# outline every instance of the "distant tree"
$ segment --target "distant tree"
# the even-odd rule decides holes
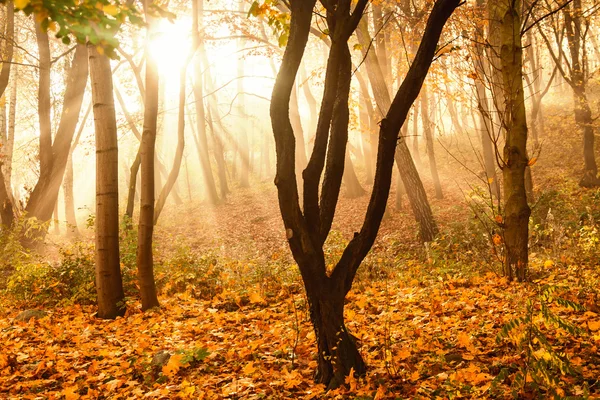
[[[139,152],[141,167],[140,179],[141,183],[140,204],[140,212],[138,230],[137,257],[137,269],[143,311],[159,306],[156,290],[153,268],[153,251],[152,247],[154,226],[157,215],[155,208],[155,147],[157,131],[157,124],[159,101],[159,79],[157,61],[147,47],[146,52],[146,71],[143,132]],[[156,22],[149,18],[149,26],[147,32],[147,46],[155,30]]]
[[[548,49],[550,55],[561,75],[571,88],[573,92],[575,120],[583,134],[584,172],[579,184],[584,187],[591,187],[600,186],[600,182],[595,154],[594,143],[595,139],[593,118],[587,92],[587,88],[591,75],[589,70],[587,49],[589,34],[589,12],[582,7],[582,0],[573,0],[565,3],[560,12],[551,14],[546,18],[554,36],[555,47],[544,31],[542,23],[537,25],[540,34]],[[565,35],[568,52],[564,48],[564,39]]]
[[[125,314],[124,295],[120,265],[119,242],[118,185],[118,150],[117,131],[113,93],[113,84],[109,58],[99,52],[96,46],[89,44],[88,48],[96,143],[96,219],[95,223],[96,249],[96,283],[98,310],[97,317],[105,319],[112,319]]]
[[[326,11],[326,18],[332,43],[327,64],[324,92],[313,150],[307,167],[303,173],[303,210],[300,206],[295,170],[295,138],[289,115],[290,99],[311,28],[311,21],[316,0],[290,0],[291,20],[289,38],[273,91],[270,111],[276,144],[277,170],[275,181],[278,190],[279,204],[290,249],[300,269],[309,302],[311,320],[314,326],[318,349],[318,362],[316,381],[332,388],[343,384],[345,377],[352,372],[363,374],[366,368],[353,337],[345,327],[343,313],[345,296],[350,290],[358,268],[374,242],[385,210],[390,188],[394,158],[399,133],[411,106],[418,94],[433,58],[443,26],[461,0],[439,0],[435,3],[423,35],[422,41],[411,67],[380,125],[377,165],[373,190],[362,228],[355,235],[332,270],[328,269],[325,260],[323,245],[330,231],[340,191],[348,138],[349,111],[348,106],[352,67],[348,41],[361,19],[368,0],[358,0],[351,11],[351,0],[321,1]]]

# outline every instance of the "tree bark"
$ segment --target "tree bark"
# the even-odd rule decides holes
[[[506,128],[506,139],[503,151],[503,170],[505,201],[504,208],[505,212],[504,221],[504,239],[506,247],[506,254],[504,268],[506,276],[511,279],[515,276],[520,281],[527,280],[528,250],[528,226],[530,211],[527,200],[525,184],[525,170],[528,164],[527,151],[527,125],[523,84],[522,65],[521,18],[521,2],[512,0],[498,0],[496,4],[491,3],[491,7],[497,8],[489,14],[499,16],[500,24],[500,54],[502,85],[502,90],[504,97],[505,111],[502,115],[503,124]]]
[[[120,266],[119,245],[118,184],[118,149],[117,132],[113,92],[112,75],[108,56],[99,54],[94,45],[88,45],[89,60],[95,130],[96,134],[96,284],[98,308],[97,317],[105,319],[112,319],[125,314],[124,296]]]

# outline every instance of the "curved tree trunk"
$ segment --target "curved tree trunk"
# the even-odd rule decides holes
[[[99,54],[95,45],[88,45],[89,60],[96,141],[96,284],[98,308],[97,317],[105,319],[112,319],[125,314],[124,296],[120,266],[119,245],[118,184],[118,150],[117,131],[113,93],[112,75],[108,56]]]
[[[400,131],[412,103],[416,98],[433,58],[438,40],[445,22],[459,4],[459,0],[440,0],[435,4],[414,62],[380,126],[377,166],[374,187],[361,230],[354,235],[332,272],[327,273],[322,245],[330,231],[340,189],[348,132],[348,102],[352,65],[347,41],[364,13],[368,0],[358,0],[351,14],[351,0],[341,0],[336,8],[327,10],[327,21],[331,29],[330,37],[334,38],[328,59],[324,93],[313,150],[308,166],[304,172],[304,211],[300,206],[295,169],[295,138],[288,112],[291,94],[308,39],[315,0],[291,0],[291,18],[289,39],[273,91],[270,112],[277,153],[277,174],[275,180],[278,192],[279,205],[291,251],[300,269],[308,297],[311,320],[314,327],[318,350],[316,381],[332,388],[341,385],[352,371],[363,375],[366,367],[352,336],[345,327],[343,313],[345,296],[350,290],[358,268],[373,244],[385,211],[390,188],[395,149]],[[318,196],[320,178],[325,167],[320,200]]]
[[[178,123],[177,135],[178,139],[173,165],[166,182],[161,191],[154,211],[154,224],[156,224],[166,202],[166,200],[178,177],[181,165],[185,143],[185,111],[186,67],[184,66],[180,74],[179,102]]]

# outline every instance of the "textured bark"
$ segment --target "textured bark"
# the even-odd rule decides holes
[[[343,168],[347,140],[348,96],[351,73],[351,65],[347,41],[361,18],[367,1],[359,0],[351,14],[350,0],[338,1],[336,8],[328,4],[327,17],[332,44],[327,67],[324,98],[322,102],[314,148],[307,168],[304,172],[304,211],[301,211],[295,171],[295,138],[289,115],[290,97],[307,42],[315,0],[290,0],[292,14],[289,39],[273,91],[270,111],[277,155],[277,174],[275,180],[278,192],[279,204],[290,248],[299,267],[307,293],[311,319],[315,332],[318,350],[316,381],[332,389],[342,384],[349,373],[364,374],[366,368],[353,337],[345,327],[343,315],[344,299],[350,289],[359,266],[373,244],[385,211],[390,188],[395,149],[400,129],[405,120],[411,105],[417,96],[433,58],[437,42],[445,22],[459,4],[459,0],[443,0],[436,2],[425,30],[424,37],[414,62],[380,126],[377,165],[374,187],[361,231],[355,234],[331,273],[326,272],[323,243],[328,233],[339,193],[340,172]],[[319,182],[326,163],[320,203],[317,197]]]
[[[530,211],[527,200],[525,184],[525,170],[528,163],[527,152],[527,125],[522,70],[521,15],[521,2],[512,0],[498,0],[496,4],[490,3],[494,11],[491,15],[497,15],[500,19],[500,55],[502,82],[502,90],[504,97],[505,111],[502,115],[503,125],[506,129],[506,137],[503,152],[503,173],[505,200],[504,209],[504,237],[506,249],[504,268],[505,275],[511,280],[514,276],[520,281],[527,280],[528,250],[528,226]]]
[[[88,49],[96,141],[96,284],[98,308],[97,317],[105,319],[112,319],[125,314],[124,296],[120,266],[119,245],[118,186],[118,149],[117,132],[113,92],[113,85],[109,59],[104,55],[99,54],[95,46],[89,44]]]
[[[434,152],[434,135],[432,127],[433,124],[429,115],[429,99],[427,90],[427,86],[424,86],[421,93],[421,111],[423,130],[426,142],[429,165],[434,185],[437,200],[438,199],[443,199],[443,195]]]

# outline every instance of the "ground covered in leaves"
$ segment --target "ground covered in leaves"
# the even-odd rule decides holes
[[[45,318],[15,321],[16,310],[0,320],[0,337],[4,346],[0,358],[0,396],[6,398],[208,398],[321,398],[324,388],[312,383],[314,368],[314,334],[307,319],[305,299],[298,288],[291,286],[270,297],[254,291],[245,299],[225,291],[209,301],[193,300],[186,292],[162,301],[162,310],[142,313],[130,307],[126,316],[113,322],[95,319],[93,306],[74,306],[48,310]],[[497,336],[504,324],[521,314],[523,298],[537,298],[530,284],[510,284],[490,273],[485,276],[466,278],[439,275],[436,279],[401,281],[382,281],[372,284],[359,284],[348,297],[346,316],[349,328],[359,340],[361,352],[371,368],[364,379],[348,379],[346,387],[327,394],[327,398],[508,398],[511,376],[524,366],[522,355],[509,340],[497,341]],[[582,375],[568,379],[572,386],[569,390],[583,396],[585,387],[597,395],[600,372],[600,315],[592,311],[576,312],[560,307],[556,311],[584,330],[582,337],[575,338],[560,330],[548,330],[548,336],[553,345],[568,354]],[[543,280],[551,284],[556,280],[576,286],[578,271],[552,265]],[[506,367],[509,373],[504,381],[493,380]],[[571,291],[564,296],[585,296],[585,291]],[[161,352],[168,352],[171,358],[160,361]],[[594,298],[579,298],[592,307]],[[411,271],[414,276],[425,275],[416,267]]]

